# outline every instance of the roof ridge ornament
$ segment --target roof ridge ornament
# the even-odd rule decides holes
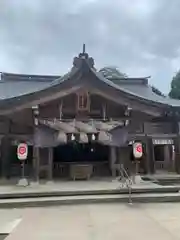
[[[78,57],[75,57],[73,62],[73,66],[77,68],[81,68],[83,65],[83,63],[85,63],[91,68],[95,67],[94,66],[94,60],[91,56],[90,58],[88,54],[86,51],[86,46],[87,45],[83,44],[83,48],[81,53],[79,53]]]
[[[83,49],[82,53],[79,54],[79,58],[86,59],[90,58],[89,57],[88,53],[86,53],[86,46],[83,42]]]
[[[84,43],[83,44],[83,52],[81,53],[85,54],[86,50],[86,47]]]

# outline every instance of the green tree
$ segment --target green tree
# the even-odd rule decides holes
[[[127,78],[127,75],[123,73],[116,67],[105,67],[99,70],[99,73],[100,71],[103,75],[103,76],[109,79],[114,78],[118,78],[116,79],[121,78]]]
[[[171,89],[169,93],[169,96],[172,98],[176,99],[180,99],[180,69],[173,78],[171,84]]]
[[[158,95],[164,97],[166,96],[158,89],[154,86],[151,86],[153,92]]]

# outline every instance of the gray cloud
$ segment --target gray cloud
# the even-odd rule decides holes
[[[50,74],[61,74],[66,72],[71,67],[73,57],[78,54],[82,47],[82,42],[86,43],[89,54],[94,57],[96,64],[98,68],[108,65],[113,65],[117,66],[124,72],[132,76],[152,75],[151,83],[155,85],[165,92],[168,92],[170,81],[175,71],[180,67],[179,60],[180,38],[180,17],[179,13],[180,5],[180,0],[167,1],[169,0],[135,0],[68,0],[0,0],[0,70],[3,71],[27,73]]]

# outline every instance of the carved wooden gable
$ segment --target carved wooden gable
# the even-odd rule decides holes
[[[81,91],[76,94],[77,99],[76,100],[76,107],[77,111],[88,111],[89,113],[90,109],[90,95],[88,91],[84,90],[85,91]]]
[[[88,118],[93,119],[118,119],[122,118],[127,117],[126,112],[128,108],[122,101],[122,105],[119,104],[110,100],[105,97],[91,91],[87,91],[89,90],[84,88],[77,91],[62,98],[59,98],[55,100],[40,106],[40,116],[43,118],[52,118],[69,119],[80,118],[84,119]]]
[[[83,89],[84,90],[79,91],[74,94],[69,95],[63,98],[62,100],[63,104],[62,111],[63,118],[73,118],[83,116],[83,117],[94,118],[102,119],[109,118],[119,118],[123,116],[126,108],[127,107],[122,105],[122,106],[111,101],[103,97],[96,94],[94,94],[88,91]]]

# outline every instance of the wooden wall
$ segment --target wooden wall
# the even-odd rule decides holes
[[[150,122],[148,123],[144,123],[144,132],[148,134],[168,134],[173,133],[173,128],[172,123],[168,122],[163,122],[165,123],[161,122],[155,123]]]
[[[47,104],[41,104],[39,107],[39,117],[42,118],[51,119],[55,118],[60,119],[60,112],[62,109],[62,119],[73,119],[82,116],[78,114],[77,105],[77,94],[71,94],[63,98],[50,102]],[[99,119],[104,119],[104,117],[107,119],[122,119],[126,118],[125,114],[126,106],[120,105],[110,101],[98,95],[94,94],[90,94],[90,110],[83,113],[82,118]],[[135,134],[143,133],[148,134],[166,134],[173,133],[173,129],[172,122],[152,122],[152,117],[146,114],[140,112],[132,111],[128,118],[130,119],[129,132]],[[33,134],[33,128],[34,126],[32,109],[26,109],[7,117],[9,119],[0,119],[0,134],[5,134],[9,132],[13,134]]]
[[[45,105],[41,105],[40,108],[40,117],[45,118],[59,118],[60,114],[60,106],[62,103],[62,118],[65,119],[72,119],[78,116],[77,103],[77,98],[76,94],[72,94],[65,97],[64,98],[52,102]],[[91,118],[102,119],[103,117],[103,108],[105,108],[107,118],[120,118],[124,116],[125,107],[123,105],[121,106],[113,102],[109,101],[104,98],[94,94],[90,95],[90,111],[86,112],[86,117]]]

